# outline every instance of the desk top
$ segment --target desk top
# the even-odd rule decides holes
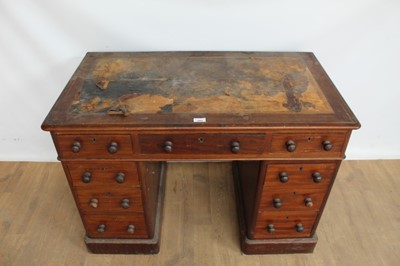
[[[359,123],[315,57],[312,53],[222,52],[162,52],[144,53],[120,52],[118,53],[88,53],[72,77],[43,124],[43,129],[49,130],[60,127],[114,126],[131,127],[279,127],[311,126],[322,127],[333,126],[353,128],[359,127]]]

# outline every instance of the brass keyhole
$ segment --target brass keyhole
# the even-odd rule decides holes
[[[199,143],[204,143],[205,139],[203,137],[199,137],[198,140]]]

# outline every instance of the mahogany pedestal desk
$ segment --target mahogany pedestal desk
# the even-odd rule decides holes
[[[247,254],[294,253],[312,252],[317,242],[315,232],[346,148],[352,130],[361,126],[312,53],[192,52],[158,52],[154,53],[88,53],[74,74],[42,125],[43,130],[50,131],[86,231],[85,241],[88,249],[95,253],[157,253],[159,249],[164,186],[165,164],[169,161],[233,161],[233,166],[242,251]]]

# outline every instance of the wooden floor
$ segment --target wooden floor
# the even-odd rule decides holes
[[[168,165],[167,183],[160,254],[156,255],[95,255],[87,252],[83,241],[84,231],[60,163],[0,162],[0,265],[162,265],[341,265],[400,265],[400,160],[386,160],[384,161],[347,161],[343,163],[318,229],[319,242],[313,254],[291,255],[244,255],[240,253],[238,228],[230,163],[174,163]]]

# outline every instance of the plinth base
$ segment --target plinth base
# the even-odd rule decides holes
[[[85,242],[87,247],[92,253],[101,254],[157,254],[159,251],[159,240],[158,236],[151,239],[108,239],[90,238],[85,235]]]
[[[252,240],[247,238],[245,234],[241,234],[241,249],[244,254],[277,254],[300,253],[312,253],[317,243],[318,239],[316,234],[310,238],[300,238],[284,239]]]

